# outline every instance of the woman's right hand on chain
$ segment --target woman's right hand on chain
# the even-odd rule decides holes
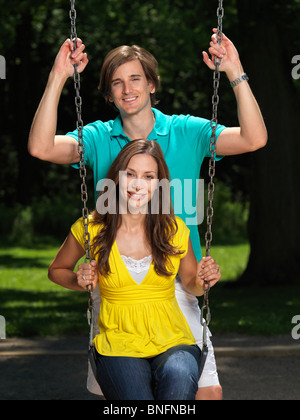
[[[96,287],[98,282],[98,273],[97,262],[94,260],[92,260],[91,263],[87,263],[81,264],[78,267],[77,274],[76,272],[78,285],[85,291],[89,289],[90,287],[93,291]]]

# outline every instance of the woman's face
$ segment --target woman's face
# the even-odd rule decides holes
[[[125,209],[134,215],[139,213],[146,214],[149,202],[154,194],[158,180],[158,166],[156,160],[151,156],[147,154],[139,154],[132,157],[125,171],[120,174],[120,206],[123,212]]]

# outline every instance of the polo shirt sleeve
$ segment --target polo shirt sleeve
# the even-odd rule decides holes
[[[87,125],[83,127],[83,138],[84,150],[84,159],[87,166],[93,167],[95,162],[94,161],[96,155],[101,153],[101,147],[102,141],[104,137],[108,132],[106,125],[101,121],[97,121]],[[76,128],[75,130],[66,134],[68,136],[72,137],[78,141],[78,131]],[[79,162],[71,165],[73,168],[79,169],[80,165]]]
[[[193,143],[193,148],[203,157],[211,157],[210,148],[211,138],[212,134],[211,121],[204,118],[191,116],[188,115],[185,122],[186,126],[186,130],[188,135],[190,139]],[[217,140],[222,131],[228,127],[218,124],[216,131]],[[216,160],[220,160],[224,156],[215,156]]]

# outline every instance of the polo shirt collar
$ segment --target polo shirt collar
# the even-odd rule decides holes
[[[154,108],[152,108],[152,110],[155,116],[155,124],[153,132],[155,131],[157,135],[164,136],[168,135],[170,130],[170,118],[162,113],[162,112]]]
[[[113,123],[111,135],[111,137],[126,137],[126,136],[123,130],[121,117],[120,114],[115,118],[115,119]]]
[[[154,140],[158,138],[158,136],[164,136],[168,135],[170,128],[170,119],[160,111],[154,108],[151,108],[155,116],[155,123],[154,127],[152,131],[147,138],[150,140]],[[123,130],[122,122],[120,114],[114,119],[111,135],[111,137],[123,137],[127,138]]]

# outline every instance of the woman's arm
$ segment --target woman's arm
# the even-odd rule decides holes
[[[92,260],[90,264],[83,264],[79,265],[77,273],[74,273],[74,269],[76,264],[85,253],[83,248],[75,238],[71,232],[70,232],[50,266],[48,272],[48,276],[51,281],[68,289],[82,291],[86,291],[88,286],[92,286],[93,290],[96,287],[98,280],[97,262]]]
[[[209,282],[211,288],[220,280],[221,276],[220,268],[212,257],[204,257],[198,264],[194,254],[191,241],[189,238],[188,251],[185,257],[181,261],[178,273],[185,289],[195,296],[202,296],[204,293],[203,288],[204,282]]]

